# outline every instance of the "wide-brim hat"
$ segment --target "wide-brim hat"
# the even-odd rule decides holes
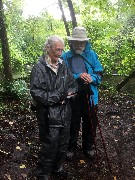
[[[87,33],[85,28],[81,27],[75,27],[72,32],[72,36],[67,36],[67,39],[70,41],[88,41],[90,38],[87,37]]]

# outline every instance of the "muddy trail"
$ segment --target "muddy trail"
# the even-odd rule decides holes
[[[79,138],[78,143],[78,148],[75,155],[73,161],[69,162],[65,161],[64,167],[69,171],[67,180],[135,180],[135,133],[135,98],[131,96],[123,94],[119,94],[114,97],[108,96],[104,94],[100,97],[99,108],[99,125],[97,129],[96,146],[97,152],[97,156],[96,161],[92,162],[87,159],[83,154],[81,150],[81,135]],[[33,174],[37,160],[37,154],[40,144],[38,138],[38,128],[35,113],[30,110],[30,102],[26,102],[24,108],[24,104],[13,100],[6,99],[2,101],[5,103],[4,111],[0,113],[0,122],[1,126],[0,133],[0,139],[1,143],[0,152],[0,180],[32,180],[36,179]],[[50,179],[51,180],[57,179],[52,176]]]

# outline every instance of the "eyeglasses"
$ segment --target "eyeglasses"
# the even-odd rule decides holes
[[[55,49],[55,52],[63,52],[65,50],[61,49]]]
[[[52,48],[54,52],[64,52],[64,50],[62,49],[57,48],[57,49]]]

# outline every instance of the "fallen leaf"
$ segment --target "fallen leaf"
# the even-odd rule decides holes
[[[118,126],[112,126],[116,129],[118,129]]]
[[[23,164],[21,165],[20,166],[21,169],[23,169],[27,167]]]
[[[80,163],[83,164],[86,162],[84,160],[80,160]]]
[[[7,174],[4,174],[5,177],[9,179],[6,180],[11,180],[11,176]]]
[[[17,151],[18,150],[21,150],[20,146],[16,146]]]
[[[21,174],[23,178],[27,178],[27,174]]]
[[[31,142],[28,142],[29,145],[31,145]]]
[[[9,124],[12,125],[13,125],[13,122],[10,121]]]

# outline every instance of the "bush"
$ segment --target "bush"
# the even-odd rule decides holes
[[[9,97],[15,100],[24,100],[28,99],[29,95],[29,90],[27,86],[27,82],[26,84],[25,80],[20,80],[20,79],[18,80],[14,80],[10,83],[8,84],[2,83],[4,84],[0,84],[1,88],[0,86],[1,91],[0,89],[1,94],[2,94],[7,97]]]
[[[28,86],[27,88],[27,83],[23,80],[15,80],[10,84],[11,88],[10,86],[11,93],[14,97],[15,98],[22,100],[22,99],[26,99],[28,97],[29,93]]]

